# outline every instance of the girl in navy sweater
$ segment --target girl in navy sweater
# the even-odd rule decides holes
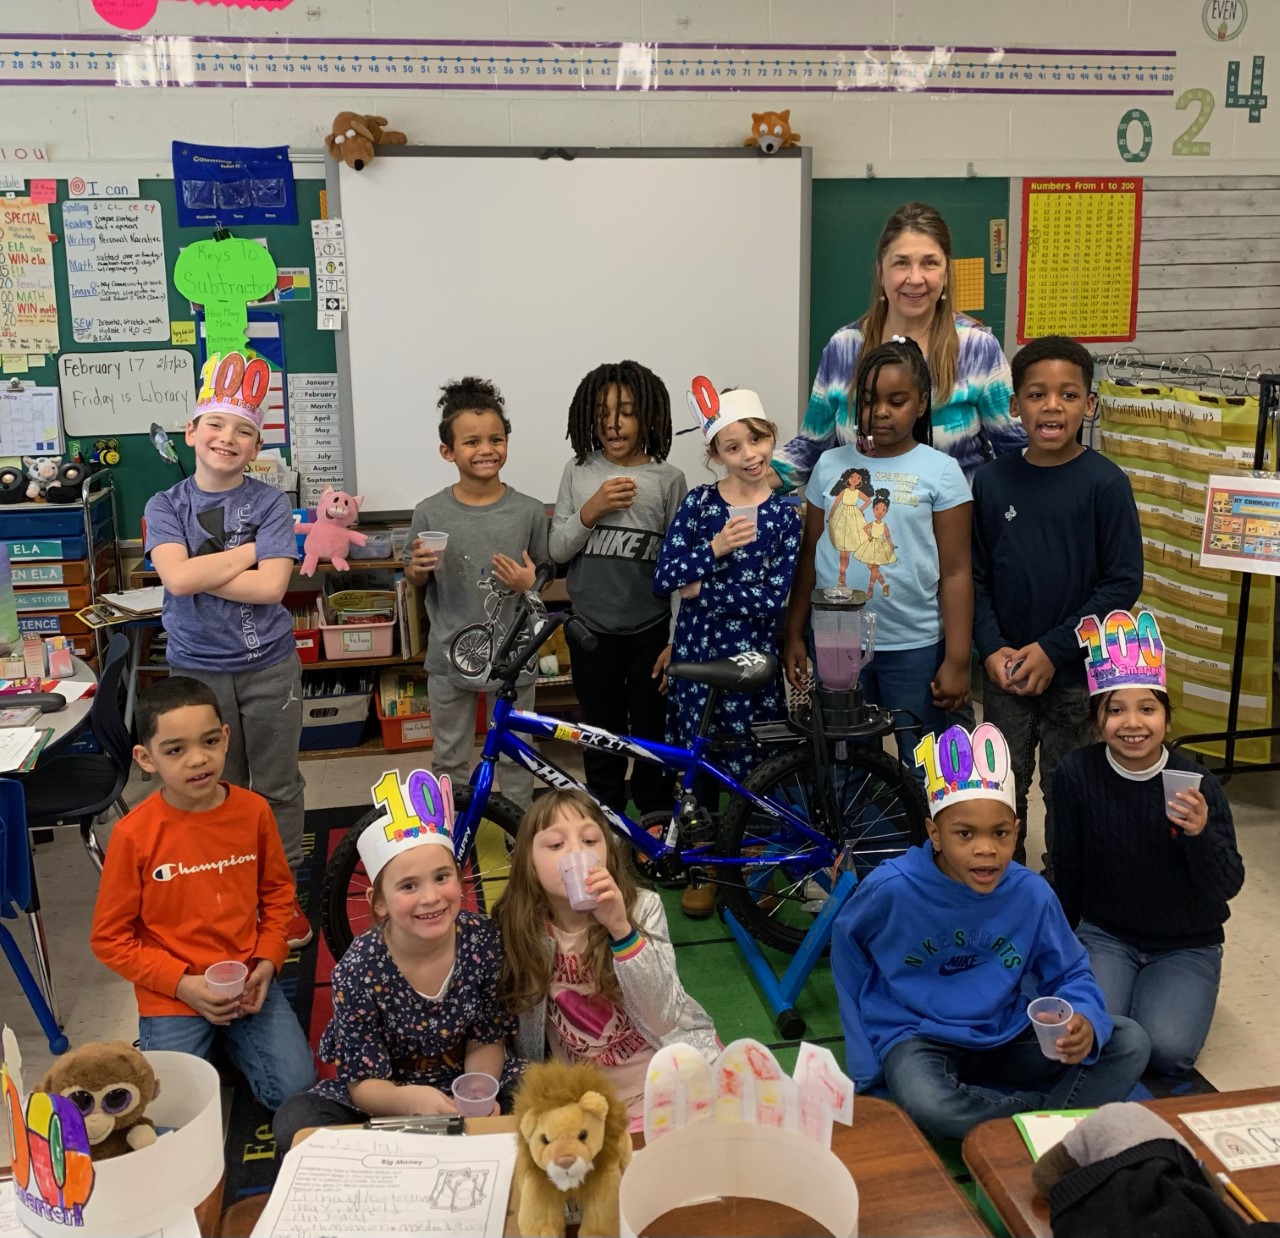
[[[1164,744],[1171,718],[1161,637],[1153,615],[1114,611],[1104,619],[1088,615],[1077,628],[1077,637],[1086,650],[1092,712],[1100,743],[1067,754],[1055,775],[1056,829],[1052,846],[1054,886],[1067,916],[1087,950],[1110,1014],[1130,1017],[1144,1028],[1152,1043],[1150,1069],[1163,1074],[1183,1074],[1192,1068],[1209,1032],[1218,993],[1228,901],[1239,891],[1245,878],[1227,798],[1213,775]],[[1192,777],[1165,780],[1165,773]],[[1199,776],[1198,788],[1184,785]]]

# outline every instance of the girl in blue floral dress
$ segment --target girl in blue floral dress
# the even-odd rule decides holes
[[[444,824],[420,822],[416,830],[401,830],[381,818],[363,830],[357,846],[372,884],[368,894],[371,909],[380,922],[357,937],[332,972],[333,1015],[321,1039],[318,1057],[336,1065],[336,1076],[285,1102],[274,1116],[273,1128],[281,1157],[288,1151],[297,1131],[314,1126],[362,1122],[371,1115],[456,1113],[450,1086],[463,1073],[480,1072],[498,1079],[502,1093],[511,1092],[525,1063],[506,1056],[505,1043],[518,1024],[497,993],[503,957],[500,933],[486,917],[461,909],[462,885],[447,819]],[[433,803],[452,803],[445,777],[444,794],[431,797]]]
[[[739,389],[717,394],[707,385],[695,393],[710,461],[725,466],[726,478],[691,490],[668,529],[654,573],[655,593],[679,592],[681,599],[673,640],[673,661],[707,662],[747,651],[773,652],[800,545],[801,531],[797,510],[772,490],[767,477],[777,432],[754,392]],[[780,677],[772,687],[751,694],[721,693],[712,728],[713,733],[748,735],[751,724],[785,716]],[[696,734],[709,691],[705,685],[673,677],[668,684],[668,740],[687,748]],[[688,890],[682,904],[687,915],[709,916],[714,908],[713,886]],[[740,780],[750,771],[746,746],[742,752],[721,754],[722,764]],[[754,508],[754,518],[740,514],[731,516],[730,508]]]

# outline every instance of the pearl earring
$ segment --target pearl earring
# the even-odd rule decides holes
[[[946,295],[945,291],[941,294],[940,299],[940,301],[945,301],[946,299]]]

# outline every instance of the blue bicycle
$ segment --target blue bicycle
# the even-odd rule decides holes
[[[822,710],[806,706],[793,710],[788,721],[754,726],[750,740],[756,765],[742,784],[712,759],[716,750],[744,747],[741,735],[721,741],[709,734],[717,698],[722,692],[755,692],[774,682],[778,664],[771,653],[747,652],[709,663],[672,663],[666,674],[706,684],[711,690],[694,742],[688,750],[515,709],[516,681],[529,659],[562,624],[588,648],[595,640],[572,614],[548,614],[537,592],[551,575],[549,566],[524,598],[493,661],[489,680],[497,685],[493,719],[469,786],[454,789],[456,847],[476,905],[482,909],[504,884],[509,851],[502,839],[515,836],[523,812],[492,789],[496,763],[502,755],[518,762],[550,788],[587,788],[522,738],[557,740],[656,763],[681,775],[674,810],[635,820],[601,805],[613,830],[630,846],[639,876],[658,882],[696,879],[717,885],[723,906],[756,941],[793,953],[801,947],[840,881],[858,880],[877,864],[923,841],[926,806],[921,790],[900,761],[881,751],[877,741],[894,728],[890,712],[869,706],[860,725],[833,736],[823,725]],[[340,958],[355,935],[371,923],[365,895],[368,885],[355,845],[361,830],[384,814],[375,808],[352,826],[327,865],[322,893],[321,928],[335,958]],[[723,813],[699,801],[695,786],[710,783],[729,795]]]

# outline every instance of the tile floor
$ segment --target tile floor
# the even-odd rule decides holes
[[[1274,1004],[1280,997],[1280,911],[1280,776],[1240,776],[1227,785],[1247,874],[1245,888],[1232,904],[1220,997],[1212,1030],[1197,1067],[1221,1091],[1280,1083],[1280,1041],[1274,1034]],[[87,937],[98,880],[75,831],[61,831],[54,842],[39,848],[36,859],[54,973],[66,1033],[74,1045],[88,1039],[136,1038],[136,1011],[131,987],[101,966],[88,950]],[[342,807],[368,802],[369,789],[383,771],[394,766],[413,768],[409,758],[382,755],[304,763],[307,808]],[[0,1018],[16,1030],[26,1063],[27,1078],[37,1078],[51,1060],[45,1041],[10,969],[0,960]],[[1028,853],[1040,855],[1043,812],[1036,790],[1033,795]],[[142,782],[136,773],[125,796],[134,806],[157,785]],[[8,921],[29,959],[30,939],[24,923]],[[557,751],[556,760],[572,766],[571,758]],[[104,843],[109,839],[110,826],[99,831]]]

